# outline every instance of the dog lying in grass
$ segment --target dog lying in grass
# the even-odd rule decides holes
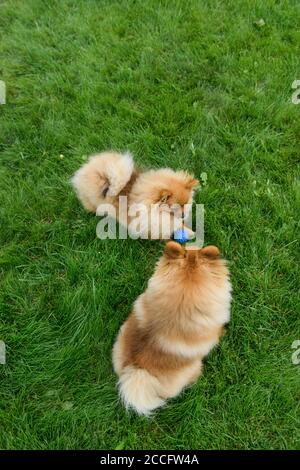
[[[200,183],[193,176],[184,171],[175,171],[169,168],[154,170],[142,171],[135,168],[132,156],[128,153],[122,154],[114,152],[106,152],[93,156],[76,172],[72,179],[72,183],[79,199],[86,210],[101,215],[108,212],[108,206],[112,206],[114,216],[120,220],[120,196],[127,196],[127,202],[125,218],[125,223],[133,235],[137,235],[141,238],[171,238],[172,233],[177,229],[182,227],[182,218],[187,217],[190,207],[185,206],[192,204],[194,188]],[[137,209],[140,204],[146,210],[142,212]],[[121,219],[124,223],[124,213]],[[137,224],[133,223],[138,218]],[[189,230],[191,237],[193,232]]]
[[[114,369],[119,378],[118,384],[121,397],[126,407],[132,408],[139,414],[146,415],[164,404],[167,399],[177,396],[184,387],[196,381],[201,373],[202,360],[219,341],[225,324],[230,320],[231,286],[226,262],[220,258],[218,247],[210,246],[200,249],[196,247],[185,247],[173,241],[169,241],[166,245],[164,253],[160,259],[144,293],[135,302],[132,313],[121,328],[113,349],[113,361]]]

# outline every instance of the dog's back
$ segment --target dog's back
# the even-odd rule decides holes
[[[113,358],[115,370],[119,377],[119,389],[122,398],[127,407],[131,407],[141,414],[148,414],[154,409],[162,405],[166,399],[178,395],[185,386],[194,382],[201,373],[202,360],[217,343],[223,332],[223,325],[229,321],[231,290],[228,271],[225,262],[219,258],[219,250],[215,247],[188,250],[173,241],[166,244],[165,253],[160,260],[144,294],[137,299],[132,313],[121,329],[114,347]]]

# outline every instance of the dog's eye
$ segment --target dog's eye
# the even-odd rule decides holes
[[[169,195],[165,195],[161,198],[160,202],[164,204],[165,203],[167,203],[170,197]]]

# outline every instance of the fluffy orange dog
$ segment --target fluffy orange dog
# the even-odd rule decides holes
[[[113,350],[113,362],[115,371],[119,377],[119,390],[126,407],[130,407],[140,414],[147,414],[164,404],[165,400],[179,394],[183,388],[197,380],[202,370],[202,360],[219,341],[224,326],[230,319],[231,286],[226,261],[220,258],[218,247],[210,246],[200,249],[196,247],[185,248],[172,240],[166,245],[164,254],[159,261],[146,290],[136,301],[132,313],[121,328]]]
[[[102,208],[107,212],[107,206],[111,205],[114,217],[119,218],[119,208],[120,196],[126,196],[128,201],[128,211],[125,215],[125,219],[131,233],[135,236],[138,234],[141,238],[170,238],[174,230],[182,227],[182,218],[188,215],[187,205],[193,202],[193,190],[200,183],[193,176],[183,171],[175,171],[169,168],[142,171],[135,168],[132,156],[128,153],[122,154],[114,152],[103,152],[90,158],[75,174],[72,179],[72,183],[81,202],[87,211],[103,215]],[[145,212],[137,217],[135,210],[136,205],[143,205]],[[135,224],[138,217],[138,232],[137,234]],[[150,222],[149,216],[153,210]]]

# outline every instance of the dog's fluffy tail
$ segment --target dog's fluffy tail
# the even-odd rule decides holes
[[[122,372],[119,379],[119,389],[121,397],[127,409],[128,408],[133,408],[139,415],[148,415],[155,409],[164,405],[165,401],[161,398],[160,394],[162,391],[162,386],[157,378],[144,369],[137,368],[133,366],[127,366]]]
[[[104,197],[108,196],[112,197],[117,196],[126,185],[131,178],[134,168],[133,158],[129,152],[123,154],[112,152],[106,152],[92,156],[74,175],[71,181],[79,199],[87,210],[95,213],[99,204],[106,202]]]

